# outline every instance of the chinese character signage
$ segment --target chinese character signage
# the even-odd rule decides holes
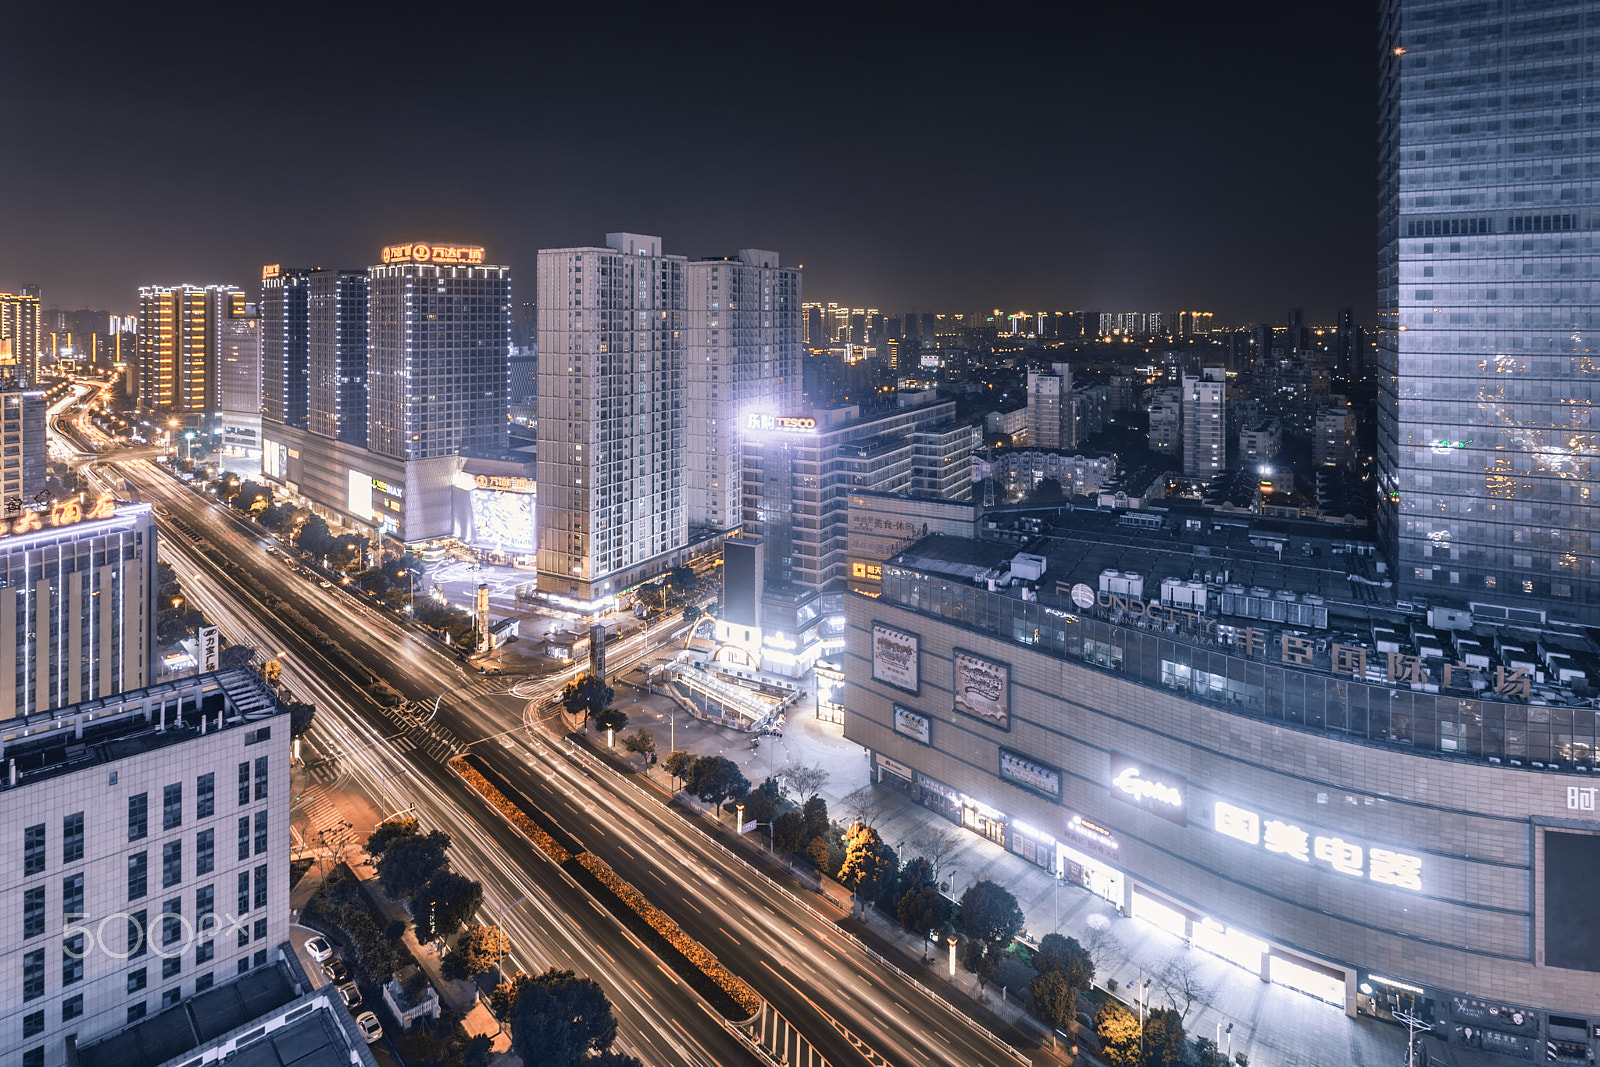
[[[1002,747],[999,751],[999,771],[1000,777],[1016,785],[1054,800],[1059,800],[1061,796],[1061,773],[1057,768],[1035,761]]]
[[[474,246],[429,245],[423,242],[384,247],[382,251],[382,262],[386,264],[412,262],[445,265],[481,265],[484,261],[484,248]]]
[[[919,639],[917,635],[894,629],[874,622],[872,630],[872,675],[875,680],[916,695],[920,689],[919,666]]]
[[[931,724],[928,717],[909,708],[896,704],[893,708],[893,727],[896,732],[919,742],[924,745],[931,745]]]
[[[955,710],[984,721],[1003,730],[1009,730],[1009,665],[957,649],[952,654],[954,704]]]
[[[1159,770],[1114,752],[1110,756],[1110,792],[1113,797],[1140,808],[1178,825],[1186,825],[1187,779]]]
[[[218,626],[206,626],[199,629],[198,634],[200,669],[201,673],[208,673],[218,670],[219,664],[219,647]]]
[[[47,510],[23,510],[10,522],[0,521],[0,535],[30,533],[48,528],[70,526],[83,521],[110,518],[115,514],[116,500],[109,494],[101,494],[92,505],[87,505],[75,498],[52,503]]]
[[[1222,835],[1308,865],[1314,864],[1347,876],[1420,892],[1422,860],[1418,857],[1378,847],[1368,848],[1335,835],[1316,835],[1294,824],[1275,818],[1265,818],[1256,812],[1218,800],[1213,809],[1214,829]]]

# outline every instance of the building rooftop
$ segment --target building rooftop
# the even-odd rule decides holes
[[[0,726],[0,756],[5,771],[0,777],[0,794],[63,774],[181,743],[208,732],[234,729],[248,723],[251,729],[259,728],[260,721],[287,711],[254,671],[241,667],[176,680],[8,720]]]

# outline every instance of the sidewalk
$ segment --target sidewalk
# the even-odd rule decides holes
[[[1245,971],[1145,923],[1123,917],[1106,901],[1073,884],[1059,885],[1050,872],[949,821],[887,785],[871,787],[883,814],[875,825],[882,839],[907,859],[916,854],[909,842],[929,830],[948,829],[959,843],[941,866],[941,877],[949,877],[953,900],[980,877],[1011,889],[1025,913],[1027,936],[1033,941],[1053,931],[1085,941],[1093,923],[1104,925],[1114,940],[1111,963],[1095,976],[1097,986],[1115,978],[1120,990],[1127,990],[1177,956],[1199,976],[1202,993],[1183,1016],[1187,1034],[1220,1038],[1223,1049],[1245,1053],[1257,1067],[1326,1067],[1331,1064],[1373,1067],[1405,1062],[1405,1033],[1399,1027],[1366,1018],[1351,1020],[1342,1010]],[[789,713],[784,737],[766,736],[752,751],[749,735],[704,723],[676,709],[676,747],[700,755],[723,755],[737,762],[753,786],[787,764],[816,765],[830,773],[821,793],[836,821],[844,818],[844,797],[870,780],[866,750],[844,739],[841,727],[816,720],[812,696],[806,695]],[[644,714],[630,712],[630,731],[641,725],[655,733],[663,762],[668,748],[666,712],[655,706],[667,698],[642,697],[633,702]],[[875,915],[867,928],[920,957],[923,943]],[[1183,999],[1152,987],[1149,1002],[1183,1011]],[[1010,1019],[1026,1013],[1014,1005],[999,1005],[993,992],[982,1005]],[[958,967],[956,985],[983,997],[974,977]],[[949,983],[947,969],[937,961],[918,977]],[[671,788],[660,762],[646,773],[663,788]],[[1043,1026],[1028,1019],[1034,1033]],[[849,912],[847,892],[842,907]]]

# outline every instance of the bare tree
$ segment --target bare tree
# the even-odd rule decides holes
[[[1106,975],[1113,965],[1122,961],[1126,955],[1124,948],[1116,935],[1108,925],[1102,926],[1092,925],[1080,942],[1089,956],[1097,975]]]
[[[933,870],[934,883],[940,882],[940,872],[944,863],[954,852],[960,842],[957,833],[946,827],[930,826],[909,841],[919,855],[928,861]]]
[[[851,823],[858,823],[872,829],[885,813],[883,804],[870,785],[857,788],[843,798],[841,802],[843,812]]]
[[[827,783],[831,774],[819,766],[808,767],[803,764],[791,764],[780,769],[775,776],[781,780],[799,796],[802,808],[807,801],[816,796]]]
[[[1199,965],[1192,957],[1180,952],[1176,952],[1163,960],[1157,967],[1153,976],[1155,983],[1164,991],[1175,1007],[1179,1000],[1183,1002],[1182,1016],[1186,1017],[1193,1003],[1203,998],[1207,991]]]

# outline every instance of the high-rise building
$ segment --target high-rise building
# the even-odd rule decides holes
[[[317,270],[309,273],[306,427],[314,434],[340,440],[357,447],[366,447],[368,408],[368,277],[365,271]]]
[[[538,258],[538,586],[541,591],[585,608],[597,604],[673,563],[687,542],[685,358],[686,257],[664,254],[658,237],[611,232],[604,246],[540,250]]]
[[[220,442],[223,453],[259,459],[261,444],[261,389],[260,322],[256,304],[230,301],[217,323],[218,346],[216,375],[219,395]]]
[[[419,460],[470,453],[503,451],[507,446],[508,361],[511,308],[509,267],[484,265],[482,249],[420,244],[384,248],[382,264],[370,267],[367,374],[368,418],[367,448],[394,459]]]
[[[261,415],[266,423],[305,429],[308,421],[309,335],[309,270],[273,264],[264,266],[260,304],[261,329]]]
[[[1600,522],[1600,500],[1589,491],[1600,449],[1589,415],[1600,394],[1591,365],[1600,318],[1600,292],[1585,281],[1597,268],[1589,234],[1600,189],[1582,178],[1595,164],[1586,103],[1600,93],[1600,72],[1573,50],[1594,8],[1581,0],[1559,0],[1540,6],[1537,17],[1509,17],[1491,5],[1388,0],[1383,7],[1380,118],[1380,312],[1377,339],[1379,527],[1404,593],[1457,603],[1490,618],[1534,621],[1543,616],[1600,623],[1600,542],[1589,534]]]
[[[737,526],[741,520],[740,440],[746,417],[789,414],[802,404],[800,319],[801,273],[797,268],[783,268],[777,252],[744,248],[737,256],[688,262],[685,267],[687,349],[686,368],[686,452],[685,511],[687,524],[721,530]]]
[[[1221,471],[1227,466],[1226,433],[1226,380],[1222,367],[1206,367],[1199,376],[1184,375],[1182,381],[1184,474],[1194,477],[1208,477]]]
[[[14,918],[0,929],[0,996],[9,1009],[0,1021],[0,1043],[11,1063],[56,1067],[78,1062],[74,1050],[240,974],[273,967],[289,934],[289,733],[287,712],[252,671],[237,669],[103,695],[87,703],[31,713],[25,729],[7,736],[4,753],[10,771],[0,789],[0,819],[15,836],[3,869]],[[124,1051],[121,1063],[160,1062],[169,1057],[148,1047]]]
[[[1150,406],[1148,444],[1152,451],[1173,456],[1181,456],[1184,442],[1183,425],[1183,391],[1180,387],[1164,386],[1154,390]]]
[[[44,491],[47,474],[46,404],[42,390],[28,388],[22,384],[20,378],[0,376],[0,429],[8,443],[5,458],[0,463],[0,509],[13,518],[19,517],[23,506],[34,502],[36,496]]]
[[[218,411],[219,397],[217,373],[221,320],[242,312],[247,299],[245,292],[229,285],[143,286],[139,291],[139,312],[137,402],[143,409],[201,418]]]
[[[1063,442],[1072,438],[1072,415],[1071,400],[1072,384],[1070,363],[1056,363],[1049,372],[1027,371],[1028,404],[1031,416],[1029,440],[1033,446],[1041,448],[1071,447]]]
[[[27,383],[37,382],[38,370],[37,362],[41,346],[41,310],[38,295],[0,293],[0,369],[16,367]]]

